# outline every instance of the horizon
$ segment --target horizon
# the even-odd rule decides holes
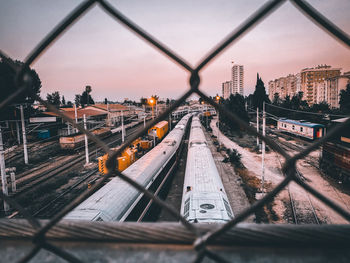
[[[75,94],[81,94],[88,84],[92,87],[92,97],[97,101],[103,101],[105,97],[111,101],[121,101],[127,98],[134,101],[156,94],[161,98],[177,99],[187,90],[189,74],[176,64],[130,32],[102,11],[99,7],[95,6],[70,28],[32,65],[42,81],[41,96],[46,99],[46,94],[58,91],[68,100],[73,101]],[[350,61],[347,55],[348,49],[312,23],[290,3],[286,2],[257,26],[225,50],[200,73],[201,80],[200,89],[211,96],[221,95],[221,83],[230,80],[231,61],[244,66],[244,96],[254,93],[257,72],[260,75],[268,93],[268,82],[275,79],[300,72],[303,68],[311,68],[321,64],[328,64],[345,72],[350,70]],[[147,3],[132,1],[110,1],[112,5],[133,21],[194,66],[216,45],[263,4],[261,1],[223,1],[214,3],[210,1],[182,1],[174,3],[165,3],[153,0]],[[0,0],[2,7],[0,11],[0,33],[4,36],[0,41],[0,48],[12,58],[23,61],[32,49],[73,9],[82,1],[65,1],[55,2],[55,10],[51,1],[10,1]],[[350,2],[345,0],[322,2],[314,0],[309,2],[349,35],[350,23],[347,10],[350,10]]]

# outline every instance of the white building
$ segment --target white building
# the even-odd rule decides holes
[[[232,69],[232,94],[234,94],[238,93],[242,95],[243,95],[244,85],[244,69],[243,65],[241,65],[233,64]]]
[[[222,84],[222,95],[224,99],[228,99],[232,93],[232,81],[227,81],[223,83]]]

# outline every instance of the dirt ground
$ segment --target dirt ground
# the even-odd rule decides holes
[[[250,180],[254,181],[257,188],[261,188],[262,170],[262,155],[255,149],[254,145],[257,139],[244,133],[239,136],[230,135],[230,139],[220,132],[216,125],[217,119],[213,119],[210,125],[213,130],[213,134],[217,136],[221,144],[229,149],[235,148],[242,156],[241,161],[245,167],[243,175],[248,176]],[[345,209],[350,212],[350,195],[343,189],[329,178],[324,176],[319,170],[303,160],[298,162],[297,166],[302,175],[306,178],[306,182],[328,198]],[[303,214],[304,219],[310,214],[311,207],[313,206],[320,223],[333,224],[347,224],[348,222],[332,209],[327,206],[307,192],[295,183],[290,183],[289,187],[296,206],[298,208],[297,212]],[[265,155],[265,172],[264,177],[265,185],[264,189],[268,192],[276,186],[284,177],[281,171],[281,163],[283,163],[283,158],[278,154],[273,151],[268,151]],[[291,218],[290,197],[286,188],[276,196],[271,208],[272,216],[269,217],[269,223],[291,223]],[[315,151],[310,155],[316,158],[320,155],[319,151]],[[300,220],[299,223],[308,222],[308,220]],[[290,156],[297,152],[289,151]],[[239,144],[235,142],[233,141],[239,141]]]

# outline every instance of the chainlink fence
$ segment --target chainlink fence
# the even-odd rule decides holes
[[[204,57],[197,67],[193,68],[182,58],[130,20],[111,5],[107,0],[87,0],[82,3],[74,10],[55,28],[47,35],[27,57],[23,66],[19,67],[11,62],[8,56],[0,50],[0,57],[17,71],[16,82],[17,88],[10,96],[0,103],[0,109],[9,104],[13,99],[31,86],[31,80],[28,73],[29,66],[62,34],[84,14],[96,5],[143,40],[151,45],[170,59],[188,71],[191,75],[189,81],[190,89],[172,104],[170,108],[148,124],[141,130],[135,133],[115,152],[111,151],[105,143],[73,120],[62,114],[57,108],[38,97],[38,101],[67,121],[80,131],[84,133],[110,156],[107,163],[110,173],[105,176],[90,189],[84,192],[63,209],[44,225],[38,220],[29,214],[16,201],[1,193],[1,197],[9,204],[20,211],[30,225],[33,231],[26,230],[35,247],[19,262],[28,262],[43,248],[70,262],[81,262],[78,258],[48,241],[47,236],[49,231],[59,232],[57,224],[64,225],[60,220],[70,211],[95,192],[109,178],[116,175],[123,179],[152,200],[179,220],[187,232],[181,236],[182,232],[178,233],[180,241],[191,242],[196,252],[195,262],[200,262],[205,256],[219,262],[226,262],[225,258],[210,250],[209,245],[219,241],[229,232],[236,231],[239,238],[239,231],[234,226],[274,199],[274,197],[292,181],[295,182],[349,221],[350,221],[350,213],[345,210],[296,176],[296,162],[303,158],[339,132],[350,125],[349,119],[296,155],[291,156],[283,150],[270,138],[259,133],[242,120],[233,112],[227,112],[223,106],[218,104],[199,89],[200,81],[199,72],[219,54],[223,52],[226,48],[281,6],[286,1],[282,0],[271,0],[263,5],[225,38]],[[216,108],[219,113],[225,115],[227,119],[238,124],[251,134],[257,136],[271,148],[276,151],[284,157],[283,171],[286,176],[273,190],[229,222],[217,227],[206,227],[189,223],[179,212],[139,184],[116,170],[116,156],[120,153],[133,141],[140,136],[146,133],[148,129],[158,122],[164,119],[193,93],[198,94],[202,99]],[[305,1],[301,0],[291,0],[289,1],[313,22],[337,40],[350,47],[350,37]],[[132,231],[134,240],[142,240],[141,236],[154,231],[171,231],[165,223],[147,226],[140,224],[138,229]],[[271,226],[264,236],[259,235],[255,238],[267,238],[275,226]],[[124,231],[128,232],[128,224],[124,222],[125,226]],[[96,240],[104,237],[96,235]],[[177,238],[168,236],[167,238],[173,240]],[[80,231],[84,230],[82,225]]]

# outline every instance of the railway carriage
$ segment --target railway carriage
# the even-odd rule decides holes
[[[278,120],[277,125],[277,129],[281,131],[286,132],[312,140],[323,137],[324,133],[324,125],[309,122],[293,120],[289,119],[282,118]]]
[[[222,223],[228,221],[233,218],[233,213],[223,186],[222,182],[206,140],[198,117],[193,117],[190,133],[185,176],[183,191],[181,210],[181,214],[190,222],[195,223]]]
[[[143,196],[137,189],[118,177],[115,177],[109,182],[83,202],[68,214],[64,219],[71,219],[95,221],[124,221],[133,210]],[[186,127],[191,115],[189,114],[184,117],[164,139],[154,148],[122,172],[124,174],[144,187],[148,189],[157,178],[162,173],[163,169],[176,159],[176,155],[182,140],[185,133]]]
[[[69,150],[73,150],[80,146],[82,146],[84,144],[84,140],[85,136],[84,134],[79,133],[77,134],[70,135],[68,136],[64,136],[59,138],[59,142],[61,149]],[[104,138],[110,135],[112,133],[111,132],[110,128],[100,128],[92,131],[92,133],[100,138]]]
[[[322,149],[322,157],[320,161],[320,166],[323,171],[330,176],[334,177],[341,182],[350,183],[350,130],[345,128],[344,130],[340,132],[334,137],[331,140],[324,143]],[[343,118],[341,119],[333,120],[330,129],[331,129],[343,122],[344,122],[349,118]]]

